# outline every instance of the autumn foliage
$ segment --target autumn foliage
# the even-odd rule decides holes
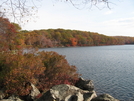
[[[75,46],[77,45],[77,39],[76,38],[72,38],[70,39],[72,44],[70,45]]]
[[[0,87],[5,88],[5,93],[11,95],[9,94],[22,95],[20,96],[28,95],[30,92],[31,87],[27,84],[32,83],[41,91],[42,91],[46,90],[55,85],[60,84],[71,84],[73,85],[75,83],[79,76],[76,71],[76,67],[74,66],[70,66],[64,56],[57,54],[59,53],[53,52],[40,52],[36,53],[36,55],[33,53],[29,53],[21,54],[16,52],[16,54],[14,54],[10,52],[3,52],[5,53],[0,53]]]
[[[80,75],[77,72],[77,70],[75,66],[70,66],[66,59],[65,60],[65,56],[59,55],[58,53],[54,52],[41,52],[37,54],[41,57],[43,64],[44,62],[44,65],[46,68],[44,72],[44,74],[40,75],[39,80],[40,81],[39,86],[40,87],[44,89],[45,88],[49,88],[55,85],[60,84],[69,84],[74,85]]]
[[[75,66],[70,66],[64,56],[57,54],[59,53],[53,52],[39,52],[32,48],[28,53],[25,53],[23,48],[27,48],[23,46],[31,46],[35,47],[39,46],[42,47],[52,47],[53,45],[52,41],[49,39],[47,39],[51,37],[46,33],[40,34],[36,32],[30,32],[30,33],[26,31],[20,32],[18,32],[18,26],[9,22],[9,20],[1,17],[0,20],[0,89],[4,89],[5,96],[9,96],[13,94],[15,95],[24,96],[28,95],[30,93],[31,89],[30,83],[34,84],[40,91],[44,91],[49,89],[53,86],[59,84],[75,84],[75,83],[80,75],[78,74]]]
[[[8,50],[15,49],[15,45],[13,44],[15,44],[15,40],[14,40],[16,37],[16,33],[17,33],[13,24],[10,23],[8,19],[0,17],[0,49],[3,50]]]
[[[84,31],[72,30],[56,29],[49,29],[45,30],[41,30],[27,31],[23,31],[19,32],[24,34],[21,34],[25,36],[24,41],[26,46],[39,47],[37,48],[54,47],[61,47],[80,46],[94,46],[111,45],[118,45],[129,44],[133,44],[134,42],[134,37],[130,37],[116,36],[107,36],[102,34],[91,32]]]
[[[73,30],[55,29],[42,30],[28,31],[20,31],[20,27],[14,23],[10,23],[8,19],[0,17],[0,89],[4,88],[4,92],[6,96],[12,95],[12,94],[21,96],[25,96],[29,94],[31,90],[31,88],[30,83],[34,84],[41,92],[45,91],[51,88],[52,86],[60,84],[69,84],[74,85],[75,83],[78,79],[80,75],[80,74],[77,73],[77,69],[75,66],[69,65],[69,64],[63,55],[59,55],[58,53],[54,52],[43,52],[33,51],[35,47],[41,48],[50,47],[76,46],[89,46],[108,45],[129,44],[133,44],[134,42],[134,38],[132,37],[111,37],[96,33],[90,32]],[[24,53],[24,50],[28,48],[29,48],[33,49],[28,52],[29,53]]]
[[[29,93],[28,86],[26,84],[30,82],[33,83],[37,82],[36,81],[36,77],[37,79],[38,75],[44,72],[45,68],[41,60],[37,55],[35,59],[35,56],[32,54],[23,54],[25,55],[16,52],[16,54],[14,54],[10,52],[3,52],[5,53],[0,53],[0,83],[1,81],[0,86],[5,88],[6,90],[5,92],[8,94],[14,94],[23,95],[27,95]]]

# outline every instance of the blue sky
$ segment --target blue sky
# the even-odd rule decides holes
[[[90,5],[91,4],[84,5],[78,6],[80,8],[78,9],[75,7],[69,2],[63,2],[63,0],[43,0],[38,3],[37,4],[38,8],[39,6],[38,13],[35,15],[39,16],[35,19],[34,18],[35,21],[32,20],[23,26],[22,27],[23,30],[33,30],[44,29],[48,29],[50,28],[55,29],[59,28],[76,30],[87,31],[96,32],[109,36],[134,36],[134,0],[111,0],[112,3],[109,4],[110,8],[103,8],[105,5],[102,3],[98,4],[99,9],[96,7],[92,6],[92,9]],[[76,1],[78,0],[74,0],[72,1]],[[83,8],[82,6],[83,6],[85,7]]]

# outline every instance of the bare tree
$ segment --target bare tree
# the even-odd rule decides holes
[[[110,9],[109,3],[111,3],[110,0],[66,0],[67,2],[70,2],[73,6],[76,7],[77,9],[80,9],[82,7],[83,8],[87,6],[89,9],[92,8],[94,6],[100,9],[102,9],[102,8],[99,8],[99,5],[101,3],[105,4],[103,5],[103,8],[106,7]],[[105,5],[105,6],[104,6]]]
[[[38,11],[37,2],[41,2],[43,0],[1,0],[0,3],[0,17],[7,16],[5,17],[10,17],[11,19],[11,16],[14,20],[15,21],[19,22],[24,20],[21,19],[28,17],[28,18],[30,17],[34,17],[32,16],[36,15],[37,11]],[[66,2],[70,2],[73,6],[79,9],[82,4],[82,6],[89,5],[91,5],[88,7],[96,6],[96,8],[99,3],[103,3],[109,8],[110,8],[109,5],[109,0],[55,0],[60,2],[62,1]],[[27,18],[25,21],[28,22]]]
[[[37,2],[37,0],[1,0],[0,3],[0,17],[4,17],[2,16],[13,18],[13,20],[18,22],[22,21],[22,18],[25,18],[30,16],[31,17],[36,14],[38,9],[37,5],[35,5],[35,2]],[[29,21],[27,20],[26,20],[27,22]]]

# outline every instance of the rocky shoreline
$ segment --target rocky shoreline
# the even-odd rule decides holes
[[[0,92],[0,101],[118,101],[120,100],[116,99],[115,98],[108,94],[97,95],[94,89],[94,85],[92,81],[93,80],[84,80],[83,78],[79,78],[79,79],[75,86],[64,84],[54,86],[49,90],[47,92],[41,93],[40,92],[32,83],[31,86],[32,88],[31,92],[28,96],[24,97],[20,97],[16,96],[13,95],[8,98],[4,99],[6,98],[4,98],[5,96],[1,89]]]

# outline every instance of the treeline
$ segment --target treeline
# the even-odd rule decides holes
[[[130,37],[116,36],[108,36],[101,34],[93,32],[82,31],[74,30],[56,29],[49,29],[45,30],[41,30],[27,31],[22,31],[18,34],[19,38],[18,38],[20,42],[17,43],[28,45],[26,46],[31,46],[40,48],[51,47],[62,47],[79,46],[93,46],[110,45],[117,45],[130,44],[134,44],[134,37]]]

